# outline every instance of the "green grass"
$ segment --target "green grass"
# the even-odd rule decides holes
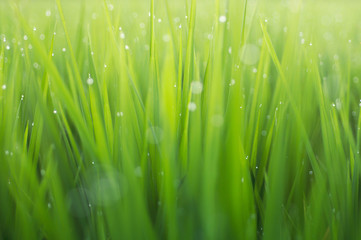
[[[278,239],[358,239],[361,234],[360,155],[361,135],[361,42],[359,9],[361,5],[355,1],[317,2],[307,1],[183,0],[86,1],[54,0],[45,1],[5,0],[0,3],[0,239]]]

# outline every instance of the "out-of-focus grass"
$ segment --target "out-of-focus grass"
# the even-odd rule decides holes
[[[360,172],[361,82],[361,63],[360,4],[355,2],[316,3],[296,1],[274,3],[250,1],[163,0],[137,1],[21,1],[0,1],[0,239],[309,239],[357,239],[360,234]]]

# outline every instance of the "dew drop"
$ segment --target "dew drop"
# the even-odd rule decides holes
[[[91,85],[95,82],[94,81],[90,74],[89,75],[87,81],[88,86],[89,85]]]
[[[224,23],[225,23],[227,19],[226,16],[223,15],[219,17],[219,22]]]

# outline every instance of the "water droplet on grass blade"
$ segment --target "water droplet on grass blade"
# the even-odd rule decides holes
[[[114,6],[110,3],[109,2],[107,6],[109,11],[113,11],[114,10]]]
[[[226,16],[223,15],[219,17],[219,22],[224,23],[225,23],[227,19]]]
[[[89,85],[93,85],[94,81],[90,74],[89,75],[87,81],[88,86]]]

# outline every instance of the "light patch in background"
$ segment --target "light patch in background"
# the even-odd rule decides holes
[[[146,138],[148,142],[148,143],[152,144],[156,144],[156,145],[160,143],[163,139],[163,130],[160,128],[156,126],[155,126],[147,129],[146,134]]]
[[[84,188],[75,188],[70,190],[67,194],[66,199],[66,204],[67,208],[71,215],[75,217],[80,218],[88,217],[90,214],[89,206],[90,202],[89,201],[91,197],[89,192],[88,189]]]
[[[98,206],[106,206],[117,203],[121,198],[125,196],[128,190],[128,183],[125,176],[118,171],[113,167],[109,165],[101,164],[103,165],[93,165],[86,173],[86,178],[88,193],[88,200],[91,205]]]
[[[203,90],[203,86],[202,82],[198,81],[193,81],[191,84],[192,93],[195,94],[201,94]]]
[[[216,127],[221,127],[223,125],[224,121],[224,117],[222,115],[218,114],[214,115],[211,118],[211,124]]]
[[[260,57],[260,52],[259,47],[253,44],[245,44],[241,49],[241,60],[244,64],[249,65],[253,65],[257,63]]]

